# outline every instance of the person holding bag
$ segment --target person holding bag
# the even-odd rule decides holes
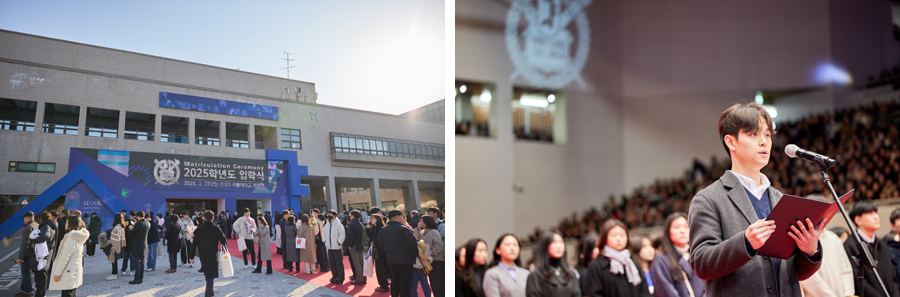
[[[221,230],[211,222],[214,215],[210,210],[204,213],[205,221],[200,225],[194,233],[194,244],[197,249],[201,264],[201,268],[206,280],[206,287],[205,296],[209,297],[213,296],[213,280],[218,277],[218,265],[217,260],[218,256],[219,244],[227,246],[225,235]]]
[[[316,258],[315,231],[316,227],[310,224],[310,220],[308,214],[301,214],[299,225],[297,228],[298,231],[297,238],[304,238],[303,246],[297,247],[298,257],[297,268],[299,273],[300,266],[300,262],[304,262],[304,274],[314,274]]]
[[[75,297],[75,290],[82,284],[83,278],[83,258],[84,246],[90,236],[90,232],[86,228],[85,224],[79,216],[69,216],[66,225],[66,229],[70,231],[64,237],[60,244],[60,248],[52,266],[52,280],[49,285],[49,290],[62,290],[62,297]]]
[[[262,262],[266,260],[267,274],[272,274],[273,272],[271,255],[270,232],[269,222],[261,216],[257,216],[258,228],[254,240],[259,245],[259,255],[256,269],[251,273],[261,273],[262,269]]]

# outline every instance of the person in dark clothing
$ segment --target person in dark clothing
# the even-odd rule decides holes
[[[194,233],[194,244],[198,252],[197,255],[200,259],[202,271],[206,279],[206,287],[205,296],[209,297],[213,296],[213,285],[214,279],[218,277],[217,253],[219,249],[219,243],[223,246],[227,246],[225,235],[222,231],[211,222],[213,219],[213,212],[207,211],[204,215],[205,221],[198,227]]]
[[[892,263],[894,266],[896,275],[899,281],[900,279],[900,207],[891,212],[890,219],[892,232],[885,236],[883,240],[890,248]]]
[[[144,265],[144,261],[148,253],[148,236],[150,229],[150,225],[144,218],[144,211],[138,211],[135,216],[135,220],[134,225],[130,226],[126,229],[126,237],[132,237],[133,239],[132,257],[134,268],[135,279],[128,284],[141,284],[143,279]]]
[[[542,236],[536,257],[534,271],[528,275],[526,286],[526,296],[566,296],[577,297],[582,296],[580,288],[579,277],[578,273],[568,262],[565,244],[561,235],[558,231],[553,230],[546,233]],[[606,296],[632,296],[630,295],[603,295]]]
[[[160,236],[159,235],[161,227],[159,226],[158,222],[152,214],[150,214],[144,219],[149,223],[149,228],[147,238],[147,245],[148,247],[146,259],[147,269],[144,271],[151,272],[156,270],[157,251],[160,240]]]
[[[274,219],[274,221],[268,221],[272,227],[272,228],[276,228],[274,227],[278,225],[280,230],[282,227],[281,222],[283,217],[282,213],[276,213]],[[271,234],[272,240],[274,241],[276,240],[275,236],[279,236],[281,235],[276,233],[279,233],[274,231]],[[276,252],[276,254],[282,255],[282,247],[277,247]],[[282,241],[282,246],[284,245]]]
[[[35,284],[36,288],[34,297],[44,297],[49,287],[49,274],[51,263],[54,258],[56,249],[56,234],[58,231],[58,223],[55,219],[54,215],[57,211],[43,212],[42,221],[39,228],[40,232],[37,237],[31,239],[32,244],[46,243],[49,254],[43,259],[47,262],[43,267],[39,268],[39,259],[35,257],[31,264],[31,270],[34,271]]]
[[[646,279],[631,258],[627,229],[621,221],[614,219],[608,219],[601,227],[598,246],[602,249],[600,255],[590,263],[586,275],[584,296],[650,296]]]
[[[167,251],[169,259],[170,269],[165,272],[168,273],[173,273],[177,271],[176,261],[177,257],[177,253],[181,250],[181,241],[179,238],[179,234],[181,234],[181,225],[177,223],[172,223],[167,226],[165,237],[168,242],[167,247]],[[167,218],[167,223],[172,222],[176,222],[178,219],[176,215],[172,215]]]
[[[359,211],[355,210],[351,212],[351,219],[348,225],[346,241],[345,246],[350,248],[350,262],[353,273],[350,277],[351,280],[355,280],[350,284],[357,285],[366,285],[366,278],[363,274],[363,259],[364,247],[363,238],[365,229],[360,221],[361,215]]]
[[[20,267],[22,278],[20,289],[23,295],[33,294],[34,288],[32,286],[30,265],[35,257],[34,252],[34,244],[29,236],[33,231],[39,229],[39,225],[34,220],[34,213],[28,210],[22,217],[24,224],[20,230],[21,245],[20,245],[18,258],[14,262],[20,265]]]
[[[266,221],[267,222],[272,222],[272,216],[270,211],[266,211],[265,214],[264,218]],[[269,227],[270,231],[269,233],[270,235],[274,233],[274,227],[270,224],[266,225]]]
[[[381,229],[378,239],[378,247],[384,251],[387,261],[391,267],[392,281],[390,285],[391,296],[410,296],[410,289],[412,281],[413,265],[419,254],[415,237],[410,229],[400,222],[404,220],[402,211],[396,210],[391,210],[388,215],[390,221],[387,226]]]
[[[419,212],[416,210],[414,210],[410,212],[410,216],[408,220],[409,225],[415,228],[416,227],[418,226],[421,219]]]
[[[282,256],[283,269],[293,269],[289,261],[288,263],[286,256],[288,249],[289,243],[287,241],[287,237],[285,232],[285,228],[287,223],[287,217],[289,216],[289,212],[285,209],[282,213],[282,217],[279,223],[281,231],[280,233],[280,237],[282,248],[281,256]]]
[[[891,297],[900,296],[900,287],[894,267],[891,261],[891,254],[890,247],[883,241],[875,236],[875,232],[879,229],[880,223],[877,211],[877,206],[870,200],[864,200],[854,203],[848,214],[857,226],[859,237],[864,241],[863,246],[868,249],[877,265],[876,269]],[[862,284],[854,283],[856,295],[869,297],[878,296],[885,297],[881,288],[872,271],[868,269],[864,271]],[[856,236],[850,236],[843,244],[848,257],[854,257],[861,259],[866,256],[857,247]],[[853,268],[854,278],[858,277],[858,270]]]
[[[133,253],[134,239],[133,232],[129,234],[128,230],[134,225],[134,215],[129,216],[131,217],[126,217],[124,222],[125,234],[125,238],[126,244],[123,250],[122,267],[120,270],[121,276],[126,276],[129,274],[129,270],[127,268],[131,268],[131,274],[134,275],[135,273],[134,260]]]
[[[90,233],[90,237],[88,243],[86,247],[86,251],[87,257],[93,257],[95,253],[96,246],[98,242],[98,237],[102,230],[102,222],[100,216],[96,212],[92,212],[88,229]]]
[[[328,255],[327,250],[324,243],[324,233],[325,231],[324,226],[326,222],[326,217],[322,214],[318,214],[316,218],[317,220],[316,225],[319,229],[319,232],[316,238],[317,238],[316,246],[317,250],[317,258],[318,264],[320,268],[320,272],[329,272],[330,270]]]
[[[386,292],[390,291],[387,279],[388,278],[387,261],[386,256],[383,250],[377,246],[378,238],[381,230],[385,225],[381,215],[375,214],[370,216],[370,226],[366,231],[371,242],[371,246],[374,250],[373,254],[374,260],[374,266],[379,287],[374,290],[377,292]]]
[[[225,209],[225,216],[227,221],[226,225],[226,229],[223,229],[223,231],[226,235],[228,239],[233,239],[232,234],[231,223],[233,222],[233,218],[229,211]]]
[[[65,236],[67,232],[65,229],[66,222],[69,215],[69,211],[64,209],[59,215],[53,214],[56,219],[58,228],[56,234],[55,242],[55,246],[54,255],[58,253],[59,245],[61,241]]]
[[[688,239],[689,228],[687,222],[687,214],[680,212],[672,213],[666,220],[662,244],[662,251],[652,262],[650,277],[652,281],[647,284],[654,284],[654,296],[663,297],[702,297],[706,296],[703,281],[692,270],[687,260],[688,256]]]
[[[487,245],[485,241],[479,238],[475,238],[468,241],[464,248],[464,253],[461,271],[456,273],[455,288],[455,296],[460,297],[480,297],[485,296],[483,289],[483,282],[486,270],[485,269],[487,258]]]

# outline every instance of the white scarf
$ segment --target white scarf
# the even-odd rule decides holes
[[[614,274],[625,274],[629,283],[635,286],[639,285],[641,281],[638,269],[631,259],[631,254],[629,250],[625,249],[621,251],[618,251],[608,246],[604,247],[603,255],[611,260],[610,267],[610,272]]]

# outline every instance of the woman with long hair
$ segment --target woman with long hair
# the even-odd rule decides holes
[[[86,229],[85,224],[79,215],[68,216],[65,228],[69,231],[60,243],[59,253],[56,255],[51,272],[52,280],[49,285],[49,290],[62,290],[62,297],[72,296],[76,296],[76,289],[82,284],[83,278],[83,257],[84,245],[90,236],[90,232]]]
[[[305,238],[306,242],[305,249],[297,249],[298,254],[297,271],[299,272],[301,266],[300,263],[303,262],[304,272],[306,274],[314,274],[315,269],[316,257],[315,232],[317,228],[310,224],[310,217],[306,214],[301,214],[297,229],[297,238]]]
[[[590,263],[600,254],[600,250],[597,245],[598,237],[592,233],[583,238],[579,244],[579,258],[578,267],[579,275],[583,277],[580,278],[580,287],[583,293],[585,291],[585,285],[586,273]]]
[[[527,278],[526,291],[526,295],[531,297],[546,296],[564,297],[569,296],[575,297],[582,296],[579,281],[580,276],[573,266],[567,261],[567,253],[565,243],[561,234],[556,230],[551,230],[542,235],[535,259],[534,268]]]
[[[520,243],[517,237],[512,234],[508,233],[500,236],[497,241],[493,254],[493,258],[488,270],[486,272],[483,286],[486,297],[502,297],[525,296],[525,292],[529,271],[521,267],[520,254]]]
[[[112,266],[111,275],[106,278],[107,281],[116,280],[118,276],[118,268],[117,261],[121,253],[122,255],[126,244],[124,226],[124,217],[122,213],[116,213],[114,217],[113,230],[110,231],[110,235],[108,241],[112,245],[108,259]]]
[[[601,227],[598,245],[601,250],[600,255],[589,265],[586,276],[584,296],[651,296],[645,278],[631,258],[631,252],[629,248],[628,234],[626,225],[617,219],[608,219]]]
[[[651,273],[655,286],[654,295],[660,297],[701,297],[706,295],[703,281],[693,272],[688,261],[690,257],[688,250],[689,230],[686,213],[677,212],[672,214],[666,219],[664,232],[661,247],[663,252],[652,262]]]
[[[381,229],[385,226],[383,218],[380,214],[374,214],[369,217],[369,224],[370,226],[366,231],[371,243],[371,248],[373,251],[372,255],[374,262],[376,276],[379,287],[374,290],[377,292],[390,292],[388,280],[387,280],[389,276],[387,258],[386,254],[383,250],[379,249],[377,244]]]
[[[476,238],[467,242],[465,246],[465,254],[463,259],[461,272],[456,274],[455,296],[460,297],[480,297],[485,296],[482,288],[483,284],[487,254],[487,247],[486,242],[478,238]]]
[[[284,252],[288,270],[288,273],[292,273],[295,265],[291,263],[296,263],[297,271],[299,274],[300,270],[299,252],[296,250],[295,239],[299,235],[296,222],[296,217],[292,216],[287,216],[286,222],[284,230],[285,234],[287,240],[285,241],[283,246],[284,248],[283,252]]]
[[[651,276],[650,266],[656,255],[656,250],[653,245],[651,239],[645,235],[636,235],[631,237],[630,243],[630,247],[632,255],[632,259],[636,264],[647,282],[648,289],[651,294],[653,293],[653,282]]]
[[[267,270],[266,274],[272,274],[273,272],[271,256],[270,233],[270,229],[269,224],[261,214],[257,218],[257,231],[254,235],[254,239],[258,244],[257,266],[252,273],[262,273],[262,262],[265,261],[266,263]]]
[[[425,228],[422,238],[425,244],[430,247],[432,262],[431,260],[432,270],[428,275],[428,279],[433,293],[435,297],[441,297],[445,296],[444,288],[445,288],[444,272],[445,262],[444,257],[445,249],[445,245],[438,229],[438,225],[432,217],[428,216],[424,216],[420,222],[424,224]]]

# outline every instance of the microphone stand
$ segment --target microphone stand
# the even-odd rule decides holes
[[[877,267],[868,247],[864,246],[862,241],[858,234],[858,230],[851,220],[832,185],[830,178],[826,171],[830,167],[820,162],[815,162],[819,169],[824,181],[831,194],[832,194],[845,221],[847,222],[850,232],[856,241],[857,249],[866,255],[861,259],[851,255],[851,257],[858,271],[857,278],[857,288],[862,288],[863,275],[866,269],[870,270],[874,273],[875,277],[879,284],[884,296],[890,296],[883,281],[875,268]],[[861,297],[863,292],[856,292]]]

